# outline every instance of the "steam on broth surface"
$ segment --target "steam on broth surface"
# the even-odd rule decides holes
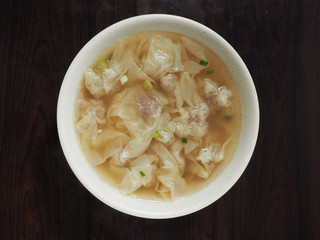
[[[241,127],[241,100],[230,72],[217,55],[201,43],[180,34],[167,32],[143,32],[126,37],[107,48],[85,72],[80,86],[75,108],[75,126],[81,147],[88,161],[97,168],[98,172],[123,193],[129,195],[133,194],[151,199],[175,199],[186,195],[202,187],[216,175],[231,159],[239,138]]]

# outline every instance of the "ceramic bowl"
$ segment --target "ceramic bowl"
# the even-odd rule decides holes
[[[109,206],[117,210],[130,215],[146,218],[158,219],[178,217],[192,213],[204,208],[213,203],[227,192],[237,181],[247,167],[255,147],[259,125],[259,109],[257,96],[254,84],[247,67],[232,46],[211,29],[199,23],[189,19],[172,15],[156,14],[138,16],[123,20],[108,27],[92,38],[75,57],[66,73],[60,90],[57,111],[57,123],[60,142],[67,161],[72,170],[81,183],[98,199]],[[94,168],[86,159],[78,143],[74,125],[73,113],[78,87],[84,72],[102,51],[114,42],[130,34],[142,31],[169,31],[184,34],[201,42],[216,52],[229,68],[239,89],[242,103],[242,130],[237,148],[231,161],[219,175],[207,186],[191,195],[172,202],[146,200],[123,195],[99,176]]]

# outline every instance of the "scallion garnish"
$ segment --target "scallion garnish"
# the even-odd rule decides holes
[[[185,178],[186,174],[186,173],[185,171],[181,177],[184,178]]]
[[[123,75],[120,79],[121,84],[123,85],[128,81],[128,77],[125,75]]]
[[[186,145],[187,141],[187,138],[183,138],[181,139],[182,143],[185,143]]]
[[[107,67],[107,63],[105,61],[101,60],[97,63],[97,64],[94,70],[96,73],[102,73],[105,69]]]
[[[148,79],[146,79],[143,83],[144,88],[148,90],[152,89],[153,87],[153,86],[150,80]]]
[[[212,70],[208,70],[206,73],[206,75],[212,74],[214,71]]]
[[[111,60],[113,55],[111,54],[110,54],[107,59],[109,62]]]
[[[232,119],[232,115],[227,115],[223,117],[227,120],[231,120]]]
[[[158,131],[157,133],[156,131],[153,136],[154,139],[157,139],[159,135]]]
[[[200,59],[200,65],[207,66],[208,62],[208,61],[202,59],[201,61]]]
[[[144,177],[145,175],[146,174],[142,171],[140,171],[141,176]]]
[[[203,169],[207,172],[209,173],[210,171],[210,169],[205,166],[203,166]]]

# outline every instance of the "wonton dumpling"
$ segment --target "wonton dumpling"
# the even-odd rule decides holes
[[[197,157],[196,156],[196,160],[200,161],[203,165],[205,165],[209,163],[214,161],[216,157],[220,159],[220,155],[219,157],[221,145],[219,144],[210,144],[209,146],[204,148],[200,149],[200,151]]]
[[[130,169],[127,170],[125,175],[120,185],[120,191],[125,194],[130,194],[137,190],[138,189],[143,186],[147,186],[154,181],[155,175],[155,171],[156,167],[154,164],[158,159],[156,155],[151,155],[143,154],[138,158],[133,161],[130,166]]]
[[[173,154],[167,150],[167,149],[163,144],[159,143],[155,143],[151,145],[152,148],[159,158],[160,168],[157,172],[157,178],[162,185],[160,189],[156,189],[157,191],[162,193],[161,195],[166,198],[176,199],[177,197],[181,197],[185,191],[187,187],[185,180],[180,176],[183,174],[185,162],[175,154]]]
[[[151,78],[144,72],[139,68],[136,62],[132,59],[131,59],[129,64],[128,67],[128,71],[127,76],[128,74],[128,79],[130,79],[130,82],[134,83],[135,81],[139,81],[147,79],[151,81],[152,82],[154,82],[155,81]]]
[[[132,63],[132,58],[133,46],[129,46],[125,45],[121,40],[116,46],[116,47],[112,55],[108,68],[106,68],[102,74],[105,92],[108,94],[120,81],[119,81],[122,76],[128,71],[131,61]]]
[[[160,84],[163,89],[167,92],[169,96],[169,100],[172,102],[176,102],[176,106],[179,110],[182,107],[183,103],[183,99],[181,91],[181,88],[176,75],[171,73],[164,75],[160,78]]]
[[[159,93],[155,90],[145,90],[140,87],[135,87],[123,92],[117,96],[110,106],[108,112],[108,119],[111,123],[117,122],[118,126],[121,123],[129,132],[132,136],[132,138],[127,144],[120,156],[119,163],[124,163],[129,159],[137,157],[147,149],[152,139],[154,133],[161,118],[160,117],[163,106],[169,102]]]
[[[181,141],[177,140],[172,144],[171,148],[171,152],[172,154],[175,158],[178,164],[179,168],[183,170],[185,167],[185,161],[183,157],[181,155],[182,149],[183,147]]]
[[[180,116],[175,118],[172,120],[175,124],[175,132],[180,138],[190,136],[197,138],[204,136],[208,126],[206,119],[208,115],[208,108],[206,104],[202,102],[199,106],[195,107],[188,107],[182,108],[176,112],[180,114]]]
[[[205,78],[204,83],[204,89],[205,97],[208,103],[216,108],[216,110],[223,108],[229,107],[231,105],[231,101],[230,99],[233,93],[224,86],[220,87],[213,81]]]
[[[175,74],[169,73],[170,74],[163,75],[160,79],[160,84],[161,86],[166,92],[171,93],[174,91],[178,83],[177,76]]]
[[[162,143],[156,142],[152,144],[151,147],[157,156],[159,157],[160,161],[159,161],[161,166],[159,172],[159,174],[172,174],[181,175],[183,170],[182,167],[184,167],[180,164],[178,162],[174,156],[172,154]]]
[[[78,100],[76,106],[76,111],[77,109],[75,116],[78,121],[82,119],[84,117],[88,115],[92,116],[97,122],[98,123],[102,124],[106,122],[106,112],[104,104],[102,100],[98,100],[92,99],[90,101]]]
[[[157,139],[157,141],[159,141],[163,143],[166,143],[171,142],[172,139],[174,139],[173,133],[174,135],[175,128],[174,124],[171,120],[170,114],[166,113],[164,113],[160,116],[158,124],[157,131],[159,135]]]
[[[78,133],[81,137],[81,143],[82,147],[85,152],[94,152],[87,159],[95,166],[100,164],[104,162],[108,158],[122,151],[122,150],[129,140],[128,136],[120,132],[109,130],[103,131],[98,129],[96,120],[92,117],[94,116],[87,115],[77,124],[76,129]]]
[[[202,102],[200,97],[197,91],[197,87],[195,82],[186,71],[181,76],[180,83],[181,91],[183,99],[189,106],[193,106],[194,107],[198,105]]]
[[[81,101],[78,105],[82,112],[78,113],[82,119],[76,124],[76,130],[81,139],[81,143],[82,147],[85,152],[95,152],[92,154],[87,159],[95,166],[104,162],[108,158],[115,154],[120,152],[127,143],[129,141],[129,137],[125,134],[117,131],[109,130],[104,131],[98,128],[99,124],[106,124],[106,115],[104,105],[102,100],[92,100],[84,103]]]
[[[203,48],[194,42],[190,40],[190,39],[186,37],[182,37],[182,42],[183,42],[185,47],[187,48],[188,52],[189,52],[195,56],[199,59],[201,60],[205,60],[204,52]]]
[[[141,134],[141,135],[131,139],[126,145],[120,155],[119,162],[122,164],[126,163],[128,160],[129,159],[135,158],[139,156],[144,153],[150,144],[150,143],[152,139],[152,135],[154,134],[154,130]]]
[[[144,66],[143,70],[146,74],[151,76],[155,78],[159,77],[162,74],[169,72],[175,72],[183,70],[183,67],[180,56],[181,48],[180,44],[174,44],[170,39],[157,35],[151,39],[147,55],[144,60]]]
[[[102,163],[107,159],[113,156],[120,154],[129,141],[129,137],[126,135],[120,132],[108,130],[107,130],[103,132],[97,135],[97,136],[92,143],[92,147],[96,149],[99,149],[99,153],[100,153],[95,159],[91,159],[97,164],[93,164],[96,165]]]
[[[174,200],[180,197],[182,197],[187,189],[187,185],[185,181],[185,179],[180,176],[172,174],[169,174],[165,175],[158,175],[157,178],[160,182],[162,184],[161,188],[156,189],[164,199],[169,199]]]
[[[159,93],[155,90],[146,91],[140,87],[125,89],[122,93],[117,95],[112,103],[110,104],[108,112],[108,120],[112,122],[122,122],[123,124],[129,131],[133,136],[138,136],[146,134],[146,132],[154,131],[158,121],[158,117],[161,115],[162,107],[168,103],[166,99]]]
[[[80,134],[82,135],[85,130],[89,128],[89,124],[90,125],[94,126],[95,131],[98,127],[97,124],[102,124],[106,123],[106,113],[103,101],[101,100],[97,100],[91,99],[90,101],[86,101],[80,100],[77,103],[77,107],[76,118],[79,119],[77,124],[76,127],[76,131]]]
[[[99,98],[105,94],[104,86],[102,77],[94,72],[95,71],[91,69],[87,69],[85,72],[84,77],[85,81],[85,85],[88,90],[94,97],[95,98]]]
[[[186,72],[191,75],[197,74],[198,73],[202,70],[206,68],[206,66],[201,65],[197,62],[196,62],[189,60],[187,61],[184,62],[185,69],[184,67],[185,71]]]
[[[205,178],[204,179],[208,178],[210,174],[210,170],[201,165],[199,165],[201,164],[192,157],[194,156],[188,155],[187,156],[189,160],[190,160],[188,166],[187,171],[201,178]],[[213,166],[215,165],[210,165]]]

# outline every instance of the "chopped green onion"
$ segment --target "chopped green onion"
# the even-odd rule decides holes
[[[105,61],[101,60],[97,63],[97,64],[94,70],[96,73],[102,73],[105,69],[107,67],[107,63]]]
[[[128,77],[125,75],[123,75],[120,79],[121,84],[123,85],[128,81]]]
[[[205,166],[202,166],[204,170],[208,173],[210,172],[210,169]]]
[[[209,61],[204,60],[200,60],[200,65],[207,66],[208,62]]]
[[[187,138],[182,138],[181,140],[183,141],[181,142],[186,144],[187,142]]]
[[[145,175],[146,174],[142,171],[140,171],[141,176],[144,177]]]
[[[211,70],[209,70],[205,73],[208,75],[213,73],[215,71]]]
[[[186,177],[186,173],[185,171],[181,177],[184,178]]]
[[[148,90],[152,89],[153,87],[153,86],[150,80],[148,79],[146,79],[143,83],[144,88]]]
[[[232,119],[232,115],[227,115],[223,117],[227,120],[231,120]]]
[[[158,131],[157,133],[156,131],[153,136],[154,139],[157,139],[159,135]]]
[[[111,60],[113,55],[111,54],[110,54],[107,59],[109,62]]]

